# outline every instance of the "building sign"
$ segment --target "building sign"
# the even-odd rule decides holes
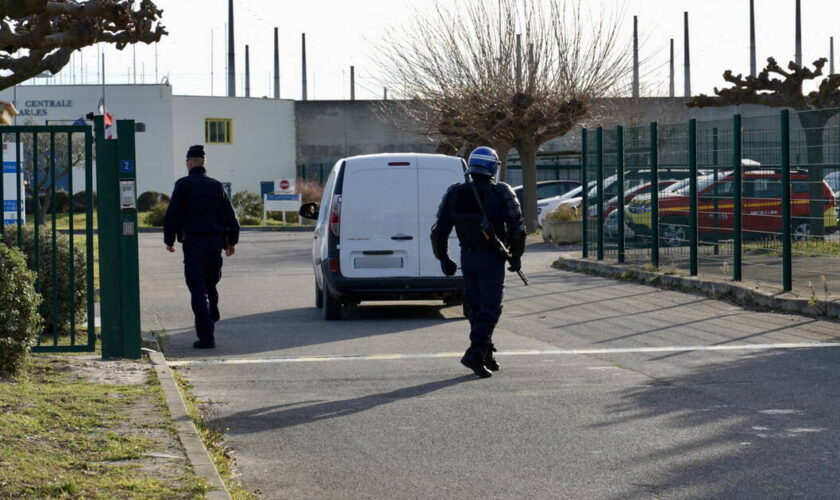
[[[57,100],[49,99],[31,99],[23,102],[23,106],[20,110],[20,116],[44,117],[49,116],[51,110],[55,108],[73,108],[73,101],[69,99],[61,99]]]
[[[301,194],[266,194],[264,203],[266,212],[285,212],[287,211],[296,212],[300,209],[301,201]]]
[[[21,224],[25,223],[25,202],[24,177],[21,165],[20,180],[20,186],[21,200],[18,200],[17,194],[18,190],[16,185],[17,179],[17,170],[16,161],[17,157],[16,144],[12,142],[2,144],[3,152],[2,172],[3,178],[3,224],[8,225],[15,224],[17,220],[18,203],[20,202]]]

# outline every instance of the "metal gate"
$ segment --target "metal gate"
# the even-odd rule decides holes
[[[41,315],[44,319],[44,328],[32,351],[94,351],[96,341],[95,300],[98,289],[95,280],[94,190],[92,153],[93,135],[89,126],[11,126],[1,128],[3,145],[0,155],[4,172],[0,180],[0,192],[4,193],[4,213],[0,236],[7,245],[17,247],[25,253],[29,268],[36,271],[36,291],[42,296]]]
[[[0,178],[0,192],[3,196],[3,220],[0,226],[0,240],[24,253],[29,267],[36,273],[36,290],[42,297],[40,312],[45,325],[31,350],[38,352],[82,352],[95,350],[97,338],[97,304],[101,295],[109,302],[102,310],[101,332],[103,357],[139,357],[139,296],[137,278],[136,199],[134,159],[134,122],[128,119],[118,122],[117,131],[126,137],[114,140],[105,138],[102,117],[96,116],[95,127],[85,125],[61,126],[0,126],[2,174]],[[97,169],[93,171],[94,128],[96,137]]]

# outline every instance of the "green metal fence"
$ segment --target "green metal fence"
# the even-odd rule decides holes
[[[45,329],[37,340],[33,351],[93,351],[96,342],[94,305],[96,294],[94,279],[94,219],[92,147],[94,138],[89,126],[13,126],[2,128],[3,147],[0,151],[3,174],[0,178],[0,193],[12,193],[11,198],[4,194],[4,215],[0,230],[0,237],[6,244],[22,249],[27,257],[28,264],[36,273],[36,289],[43,297],[41,314],[45,321]],[[84,186],[74,185],[73,169],[83,169]],[[26,210],[26,203],[30,203],[31,210]],[[27,211],[32,212],[27,222]],[[78,191],[82,195],[73,197]]]
[[[840,290],[840,235],[837,230],[840,192],[840,108],[800,112],[784,111],[767,115],[746,117],[736,115],[728,119],[589,130],[582,131],[583,179],[592,186],[583,200],[584,228],[583,256],[678,270],[691,275],[710,274],[738,281],[749,280],[776,287],[821,296]]]
[[[95,116],[95,132],[90,126],[13,126],[0,129],[3,145],[0,149],[0,193],[3,197],[3,218],[0,227],[0,238],[5,244],[21,249],[36,277],[36,290],[43,298],[40,313],[45,326],[31,349],[37,352],[74,352],[95,350],[97,338],[97,299],[101,296],[101,333],[103,358],[140,358],[140,323],[136,196],[135,125],[132,120],[121,120],[116,123],[118,139],[105,139],[103,116]],[[95,142],[97,165],[94,173],[93,150]]]

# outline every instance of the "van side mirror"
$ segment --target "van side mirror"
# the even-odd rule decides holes
[[[319,216],[319,210],[317,202],[311,202],[300,205],[299,213],[300,217],[313,220],[317,220]]]

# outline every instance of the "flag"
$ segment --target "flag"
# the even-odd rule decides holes
[[[113,139],[115,134],[115,128],[113,125],[114,120],[112,115],[108,113],[106,107],[105,108],[104,96],[100,98],[98,108],[99,114],[104,115],[105,135],[107,139]]]
[[[87,125],[87,123],[84,117],[83,116],[73,122],[72,126],[83,126]]]

